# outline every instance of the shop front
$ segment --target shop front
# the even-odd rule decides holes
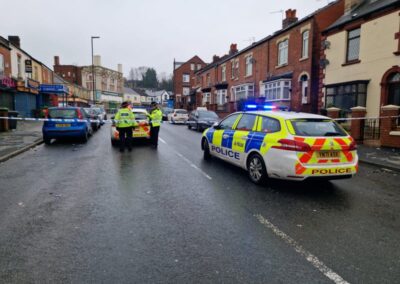
[[[40,101],[38,105],[38,108],[42,108],[48,106],[66,106],[68,103],[69,88],[64,85],[58,84],[41,84],[40,87]]]
[[[16,81],[11,78],[7,76],[0,76],[0,108],[6,108],[10,110],[14,110],[14,99],[16,91]]]
[[[39,93],[39,89],[40,83],[34,80],[28,78],[24,81],[17,81],[17,92],[15,96],[15,110],[18,111],[20,116],[27,117],[32,117],[34,111],[37,107],[37,98]]]

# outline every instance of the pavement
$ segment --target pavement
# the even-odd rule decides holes
[[[12,130],[7,132],[0,132],[0,162],[3,162],[9,159],[42,143],[42,135],[41,130],[42,126],[42,122],[18,121],[16,130]],[[360,144],[358,147],[358,153],[360,162],[375,166],[400,172],[400,148],[381,148],[371,147]]]

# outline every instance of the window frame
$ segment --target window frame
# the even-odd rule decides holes
[[[288,57],[289,51],[288,53],[289,45],[289,39],[286,38],[278,43],[278,66],[283,66],[288,64]],[[284,61],[282,61],[283,57],[283,55],[285,56]]]
[[[190,75],[185,73],[183,74],[182,75],[182,82],[185,83],[190,83]],[[184,79],[187,78],[187,81]]]
[[[253,58],[252,54],[245,56],[245,75],[246,77],[254,75],[253,74]]]
[[[280,120],[275,118],[270,117],[265,115],[259,115],[259,125],[257,129],[258,132],[267,133],[276,133],[281,131],[282,130],[282,126]],[[272,120],[277,122],[279,126],[279,128],[278,130],[269,132],[263,131],[263,119],[267,119]]]
[[[347,34],[346,51],[346,63],[358,62],[359,60],[360,51],[361,35],[361,27],[357,27],[350,30],[347,30]],[[358,45],[357,58],[351,59],[349,59],[349,56],[350,42],[357,39],[358,39]],[[358,35],[350,38],[350,33],[357,30],[359,30],[359,31]]]
[[[221,90],[217,90],[217,105],[225,105],[227,102],[227,89],[219,89]]]
[[[235,126],[236,122],[240,115],[241,117],[242,113],[235,113],[233,114],[232,114],[228,116],[224,119],[218,124],[218,130],[233,130]],[[221,125],[227,120],[232,118],[233,117],[235,118],[232,124],[231,128],[227,129],[229,128],[221,128]]]
[[[309,57],[309,30],[304,30],[302,34],[302,54],[301,59],[305,59]]]
[[[236,124],[234,128],[234,130],[239,131],[253,131],[257,129],[257,117],[259,117],[255,114],[247,113],[243,113],[239,120]],[[252,125],[251,129],[245,128],[247,129],[239,129],[239,127],[238,127],[244,117],[250,117],[248,116],[254,117],[253,125]]]
[[[226,64],[225,64],[221,66],[221,78],[222,82],[226,82]]]
[[[291,100],[291,96],[292,80],[290,79],[281,79],[279,80],[263,83],[264,87],[264,92],[263,97],[265,97],[265,101],[267,102],[280,101],[289,101]],[[289,96],[285,97],[285,91],[287,91],[288,95]]]

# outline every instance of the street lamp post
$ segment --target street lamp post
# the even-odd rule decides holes
[[[92,97],[93,95],[92,100],[95,105],[96,101],[95,95],[96,89],[96,83],[94,71],[94,64],[93,57],[94,59],[93,48],[93,39],[98,39],[101,37],[97,36],[91,36],[91,47],[92,65]]]

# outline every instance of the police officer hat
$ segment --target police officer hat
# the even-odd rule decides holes
[[[152,106],[156,106],[157,104],[157,103],[153,101],[153,103],[152,101],[150,105]]]
[[[125,102],[127,101],[123,102],[122,101],[121,107],[127,107],[129,104],[129,102]]]

